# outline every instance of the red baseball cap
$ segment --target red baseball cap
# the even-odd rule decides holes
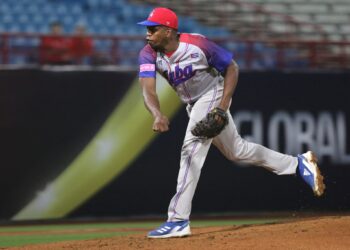
[[[139,25],[152,26],[156,26],[161,25],[169,27],[177,30],[178,28],[178,20],[177,15],[171,10],[167,8],[159,7],[152,10],[154,11],[151,12],[146,20],[138,23]]]

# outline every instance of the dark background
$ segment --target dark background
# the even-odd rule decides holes
[[[0,137],[1,166],[0,185],[1,204],[0,218],[5,219],[14,215],[34,197],[36,192],[42,189],[69,165],[95,134],[108,116],[113,110],[136,76],[136,72],[55,72],[35,70],[0,71]],[[212,146],[203,168],[202,174],[193,203],[193,214],[220,212],[303,210],[332,211],[348,210],[350,206],[350,165],[337,165],[329,159],[324,159],[321,169],[326,178],[327,189],[324,197],[317,199],[298,176],[278,176],[258,167],[242,167],[228,161]],[[187,123],[187,116],[183,107],[171,122],[171,130],[157,137],[153,143],[139,156],[127,170],[88,201],[70,214],[70,218],[93,217],[112,217],[136,215],[165,214],[170,200],[175,192],[181,145]],[[235,93],[231,109],[233,113],[243,110],[263,112],[264,122],[277,110],[286,110],[292,113],[296,111],[306,111],[316,115],[321,111],[337,112],[342,111],[348,119],[350,110],[349,94],[350,73],[320,73],[242,72],[240,76],[239,84]],[[347,137],[347,153],[350,143]]]

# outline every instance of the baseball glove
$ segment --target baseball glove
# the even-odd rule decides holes
[[[215,108],[207,114],[205,118],[198,122],[191,131],[194,136],[196,136],[206,138],[212,138],[216,136],[221,133],[221,132],[225,127],[228,123],[228,118],[227,114],[223,109],[219,108]]]

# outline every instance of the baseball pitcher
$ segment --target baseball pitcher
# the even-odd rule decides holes
[[[169,128],[169,120],[161,111],[156,91],[156,71],[164,76],[183,102],[187,104],[187,109],[189,120],[181,152],[180,168],[177,181],[177,191],[170,203],[168,210],[168,220],[158,228],[148,233],[148,238],[184,237],[191,234],[189,221],[192,201],[200,175],[202,167],[207,155],[209,148],[212,142],[228,160],[261,166],[279,175],[290,175],[299,172],[304,181],[311,187],[316,196],[321,196],[325,188],[322,176],[316,163],[316,156],[310,151],[296,157],[276,152],[265,147],[242,139],[238,133],[229,110],[231,99],[237,84],[239,71],[238,67],[231,53],[199,34],[178,33],[178,18],[172,10],[165,8],[155,8],[146,20],[138,23],[147,27],[147,44],[139,53],[139,77],[145,106],[154,118],[153,130],[157,132],[166,132]]]

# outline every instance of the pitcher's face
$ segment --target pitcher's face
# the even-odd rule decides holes
[[[170,29],[166,27],[162,26],[147,26],[147,32],[146,39],[148,43],[154,50],[158,50],[162,51],[168,42],[169,35],[170,33]]]

